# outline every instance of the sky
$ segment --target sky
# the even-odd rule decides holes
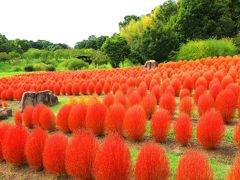
[[[148,14],[157,6],[163,3],[166,0],[0,0],[0,33],[5,35],[9,39],[15,39],[17,38],[37,41],[36,40],[41,39],[48,40],[55,43],[65,43],[73,47],[76,42],[86,39],[91,35],[101,36],[102,35],[106,35],[110,36],[114,33],[119,31],[118,23],[124,20],[124,16],[133,14],[138,16]]]

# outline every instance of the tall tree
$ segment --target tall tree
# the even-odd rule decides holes
[[[102,46],[102,51],[109,57],[110,61],[110,63],[114,68],[119,67],[120,62],[123,62],[126,57],[128,57],[130,50],[130,48],[127,43],[126,39],[122,37],[119,35],[116,34],[106,40]]]

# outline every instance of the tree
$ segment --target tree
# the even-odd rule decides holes
[[[108,38],[102,46],[102,51],[109,57],[110,61],[110,63],[114,68],[119,67],[120,62],[123,62],[125,58],[129,55],[130,49],[125,38],[120,36],[116,34],[109,38]]]
[[[135,15],[128,15],[124,17],[124,21],[119,23],[119,27],[120,31],[122,27],[123,28],[127,26],[130,22],[130,21],[135,20],[133,21],[137,21],[141,18]]]
[[[207,39],[213,37],[219,38],[236,35],[236,32],[234,30],[234,21],[232,20],[232,16],[230,10],[230,0],[219,0],[215,1],[215,0],[211,1],[207,0],[179,0],[179,8],[177,22],[177,27],[179,31],[182,35],[184,40],[191,39],[189,40],[196,39]]]

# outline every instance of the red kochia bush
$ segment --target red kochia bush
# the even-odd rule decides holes
[[[111,94],[106,94],[103,99],[103,103],[108,107],[114,103],[114,96]]]
[[[72,105],[63,105],[59,111],[57,115],[56,122],[57,128],[64,132],[69,132],[70,130],[68,126],[68,119],[70,112],[72,108]]]
[[[171,115],[172,113],[173,115],[173,113],[175,110],[175,99],[173,95],[168,93],[164,93],[161,97],[160,100],[160,104],[159,102],[160,107],[165,109],[169,111]]]
[[[91,130],[94,134],[98,135],[102,135],[104,131],[104,122],[106,114],[107,109],[105,105],[99,102],[95,102],[88,106],[86,117],[86,128]]]
[[[135,174],[135,179],[138,180],[167,180],[169,179],[170,171],[169,164],[165,151],[158,145],[154,143],[145,143],[141,148],[140,153],[139,153],[136,161]]]
[[[234,113],[236,108],[237,100],[237,98],[233,91],[230,89],[226,89],[222,91],[217,95],[215,102],[215,105],[216,109],[220,112],[225,122],[228,123],[232,121],[234,117]]]
[[[190,140],[192,136],[192,122],[189,116],[190,115],[184,114],[180,114],[176,120],[175,119],[174,126],[174,131],[175,137],[178,143],[180,143],[182,145],[187,145]]]
[[[213,171],[209,164],[207,156],[203,153],[199,151],[190,151],[186,153],[181,157],[181,158],[178,165],[176,175],[176,180],[213,180]]]
[[[229,171],[228,175],[226,179],[229,180],[236,180],[240,179],[240,157],[238,154],[237,157],[236,156],[235,161],[232,166],[230,171]]]
[[[68,119],[68,123],[69,129],[73,132],[75,132],[81,128],[85,128],[86,124],[86,119],[85,121],[86,117],[87,109],[87,105],[83,104],[79,104],[74,106],[73,106],[70,112]]]
[[[67,138],[63,135],[59,133],[57,133],[52,135],[46,140],[43,152],[43,166],[45,170],[49,173],[58,175],[64,173],[65,173],[65,153],[67,145]]]
[[[47,139],[47,132],[46,132],[40,128],[35,128],[28,137],[26,142],[25,149],[25,153],[28,165],[32,168],[36,170],[40,170],[43,168],[42,157],[44,147],[46,139]]]
[[[25,144],[27,139],[28,133],[26,129],[24,127],[20,126],[16,126],[12,127],[9,127],[8,130],[7,130],[2,143],[2,150],[4,159],[8,162],[16,166],[18,166],[23,165],[26,161],[25,155],[24,152]]]
[[[32,122],[34,126],[39,126],[40,125],[39,122],[39,117],[41,112],[46,106],[44,104],[40,103],[41,104],[37,104],[34,108],[32,114]]]
[[[129,92],[127,99],[127,106],[130,107],[134,105],[139,104],[141,101],[141,97],[138,92],[139,91],[134,91],[130,93]]]
[[[154,95],[157,101],[158,104],[160,99],[160,98],[162,94],[162,90],[160,86],[159,85],[155,85],[151,90],[151,94]]]
[[[65,166],[66,168],[67,174],[77,179],[93,179],[93,165],[95,158],[96,153],[98,149],[98,145],[97,141],[92,133],[85,131],[79,131],[74,134],[73,137],[69,143],[66,150]]]
[[[55,116],[53,112],[49,107],[45,106],[40,113],[39,118],[39,124],[41,128],[51,131],[51,130],[55,129]]]
[[[217,147],[220,143],[222,139],[224,136],[225,128],[223,119],[220,113],[216,111],[208,111],[200,118],[197,124],[197,137],[200,144],[206,149],[213,149]]]
[[[240,149],[240,123],[239,123],[235,126],[234,137],[234,142],[236,146]]]
[[[198,105],[198,111],[200,115],[202,115],[206,112],[212,109],[213,107],[214,109],[214,100],[212,96],[209,94],[205,93],[201,95],[200,96],[198,100],[197,107]]]
[[[180,96],[179,94],[180,100],[184,97],[192,95],[191,94],[189,90],[190,89],[184,89],[180,91]]]
[[[142,106],[140,105],[134,105],[127,110],[124,119],[123,126],[124,132],[128,138],[135,141],[139,141],[143,139],[145,133],[146,127],[146,115],[144,110]]]
[[[145,95],[142,99],[141,105],[142,105],[144,109],[147,116],[147,117],[151,117],[152,113],[154,113],[155,110],[157,105],[157,101],[154,95],[150,94]]]
[[[156,141],[163,142],[166,140],[170,127],[171,121],[171,117],[170,113],[166,110],[164,109],[160,109],[160,110],[154,113],[151,120],[151,135]]]
[[[22,114],[20,110],[17,110],[14,115],[14,121],[16,125],[20,125],[21,127],[22,123]]]
[[[104,142],[101,150],[97,152],[96,157],[94,164],[94,171],[95,179],[98,180],[130,180],[131,176],[132,168],[132,164],[130,154],[128,147],[124,143],[124,142],[119,136],[115,134],[116,135],[110,135],[106,138]]]
[[[34,108],[31,106],[26,106],[22,114],[22,118],[23,122],[26,127],[31,128],[33,127],[32,118],[32,113]]]
[[[11,127],[11,125],[7,122],[1,122],[0,127],[0,161],[4,160],[3,159],[3,155],[2,151],[3,147],[2,149],[3,143],[3,141],[6,133],[9,127]]]
[[[198,86],[195,90],[194,95],[194,100],[197,105],[197,103],[199,98],[202,94],[206,93],[206,87],[204,86],[200,86],[202,85]]]
[[[125,114],[126,111],[125,108],[122,104],[116,103],[112,105],[111,105],[108,110],[107,113],[104,124],[106,132],[110,133],[111,132],[116,132],[122,135],[123,129],[123,121]]]
[[[193,105],[192,98],[190,97],[185,97],[180,100],[179,108],[180,112],[185,113],[190,115],[192,111],[193,107]]]

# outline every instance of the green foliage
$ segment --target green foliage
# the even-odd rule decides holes
[[[109,57],[110,61],[110,63],[114,68],[119,67],[120,62],[124,61],[125,58],[129,55],[130,49],[125,38],[124,38],[119,35],[116,34],[109,38],[108,38],[102,46],[102,51]]]
[[[132,20],[135,21],[139,20],[141,18],[135,15],[127,15],[126,17],[125,15],[123,22],[121,22],[120,21],[119,26],[120,31],[122,27],[123,28],[127,26]]]
[[[47,65],[46,67],[46,71],[56,71],[56,69],[54,65]]]
[[[47,64],[43,63],[38,63],[34,65],[34,70],[37,71],[42,71],[46,70],[47,66]]]
[[[107,38],[107,36],[101,36],[96,38],[95,35],[91,35],[87,40],[85,40],[78,42],[75,44],[74,48],[79,49],[87,49],[91,48],[92,49],[99,50]]]
[[[7,53],[3,52],[0,52],[0,62],[4,62],[7,61],[8,57]]]
[[[232,56],[236,54],[237,53],[237,49],[230,39],[225,39],[219,40],[213,39],[209,39],[209,40],[189,41],[188,43],[181,45],[179,52],[177,54],[177,60],[186,60],[203,58],[207,57],[220,56],[225,56],[229,55]]]
[[[81,60],[77,59],[71,59],[67,64],[68,69],[71,70],[77,70],[88,67],[88,63],[85,62]]]
[[[233,38],[233,42],[238,49],[238,53],[240,53],[240,32]]]

